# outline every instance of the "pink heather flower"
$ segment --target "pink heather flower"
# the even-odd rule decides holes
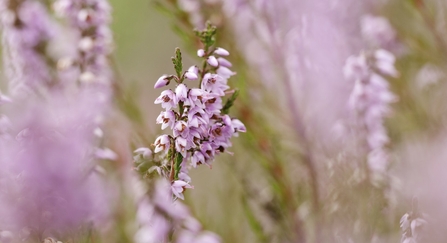
[[[208,93],[204,95],[203,99],[205,102],[205,111],[209,114],[219,114],[223,106],[221,97],[219,94],[213,93]]]
[[[232,76],[236,74],[236,73],[232,71],[226,67],[222,66],[219,66],[216,71],[216,73],[225,79],[229,79]]]
[[[201,108],[204,108],[204,104],[202,102],[202,98],[205,92],[201,89],[195,88],[191,89],[190,90],[188,96],[189,99],[188,100],[185,104],[191,106],[191,107],[195,107],[197,106]]]
[[[215,155],[215,148],[213,148],[212,143],[208,142],[203,142],[200,146],[200,150],[203,155],[204,155],[206,160],[213,160]]]
[[[199,57],[203,57],[205,55],[205,51],[203,49],[199,49],[197,52],[197,56]]]
[[[228,56],[230,53],[226,50],[220,47],[219,47],[214,51],[214,55],[215,54],[222,56]]]
[[[374,52],[374,56],[376,60],[376,64],[375,64],[379,71],[386,75],[392,76],[393,77],[397,77],[398,73],[394,66],[395,60],[396,59],[393,54],[383,49],[380,49]]]
[[[157,153],[161,151],[165,151],[165,150],[169,149],[170,145],[170,137],[167,135],[160,135],[156,140],[154,144],[155,145],[155,149],[154,152]]]
[[[172,191],[175,196],[183,200],[184,200],[183,191],[187,188],[188,188],[192,189],[193,187],[186,182],[181,180],[177,180],[172,183],[171,188]]]
[[[344,75],[346,79],[355,81],[356,80],[361,80],[367,77],[369,72],[369,68],[366,61],[366,55],[362,54],[358,56],[351,56],[347,59],[344,67],[343,70]]]
[[[154,104],[161,104],[163,108],[168,110],[177,107],[178,102],[176,96],[176,94],[171,90],[166,90],[161,93],[161,94],[154,102]]]
[[[191,159],[191,164],[195,169],[196,167],[196,166],[201,164],[205,164],[205,158],[201,151],[195,151]]]
[[[231,122],[232,122],[232,126],[234,130],[235,136],[237,136],[237,133],[240,132],[246,132],[246,128],[245,126],[240,120],[236,119],[232,119]]]
[[[175,123],[175,119],[176,119],[174,111],[170,110],[166,110],[168,111],[162,111],[156,120],[157,124],[162,124],[162,130],[163,130],[168,127],[173,128]]]
[[[177,100],[178,101],[183,101],[183,102],[187,100],[188,96],[188,89],[185,84],[180,84],[176,87],[175,92]]]
[[[61,60],[70,59],[72,63],[77,63],[72,67],[85,74],[90,74],[87,76],[79,76],[73,80],[88,81],[83,83],[88,86],[97,85],[101,85],[101,93],[107,98],[110,94],[110,85],[112,77],[112,72],[107,58],[112,50],[113,39],[109,25],[111,18],[111,8],[107,0],[58,0],[54,2],[53,7],[57,15],[66,18],[70,24],[71,30],[75,32],[78,37],[77,41],[78,49],[76,54],[71,54],[67,57],[62,57]]]
[[[227,59],[226,59],[222,57],[218,57],[217,59],[219,63],[219,66],[227,67],[228,68],[232,67],[231,61],[230,63]]]
[[[20,1],[14,9],[9,9],[10,5],[6,2],[4,7],[1,11],[1,20],[4,47],[3,49],[5,72],[7,78],[9,82],[10,92],[11,96],[20,95],[24,95],[41,87],[45,87],[52,81],[45,57],[37,51],[36,47],[53,39],[56,34],[56,25],[49,16],[44,5],[37,1]],[[18,20],[22,24],[19,26],[15,24]]]
[[[214,74],[206,73],[202,81],[202,86],[201,88],[206,91],[211,92],[219,96],[224,96],[225,94],[225,90],[226,90],[230,87],[226,84],[227,82],[228,81],[221,76],[217,74]]]
[[[198,78],[198,74],[199,70],[197,66],[192,66],[186,71],[185,76],[186,78],[190,80],[197,80]]]
[[[177,121],[174,127],[173,132],[174,137],[182,136],[183,138],[187,138],[189,130],[189,128],[187,122],[183,121]]]
[[[170,81],[168,78],[168,75],[164,75],[160,77],[157,81],[154,86],[155,89],[163,87],[168,85]]]
[[[5,178],[0,185],[0,218],[11,227],[20,230],[26,227],[33,230],[43,229],[47,232],[66,232],[77,228],[84,223],[92,222],[97,224],[106,219],[109,212],[109,200],[113,200],[107,192],[106,181],[93,170],[95,139],[92,130],[96,125],[92,116],[103,109],[91,96],[77,96],[67,99],[64,95],[50,94],[44,102],[38,99],[20,104],[20,113],[14,113],[17,109],[12,109],[9,115],[14,123],[12,132],[19,132],[15,139],[8,140],[8,143],[0,143],[2,173],[11,174],[10,178]]]
[[[373,71],[378,69],[382,73],[390,75],[397,75],[394,65],[395,57],[390,53],[383,50],[375,51],[372,58],[376,62],[369,62],[369,65],[374,65],[370,68],[367,64],[367,60],[363,61],[366,57],[362,54],[357,60],[363,60],[360,62],[347,62],[346,65],[357,66],[352,63],[361,63],[361,68],[344,68],[355,71],[349,72],[353,75],[347,75],[347,78],[356,79],[354,88],[349,99],[349,106],[360,116],[359,119],[365,130],[365,136],[368,146],[368,166],[374,172],[382,173],[386,171],[388,164],[388,156],[385,147],[389,139],[384,124],[384,117],[390,113],[390,104],[396,101],[397,97],[390,91],[388,82],[381,76]],[[353,61],[357,57],[350,57]]]
[[[186,157],[186,153],[188,148],[187,149],[188,141],[186,139],[180,136],[175,139],[175,145],[176,151],[180,153],[185,157]]]
[[[396,38],[396,34],[394,29],[386,18],[378,16],[367,15],[362,18],[361,23],[361,29],[363,37],[369,42],[373,45],[377,47],[383,47],[388,46],[394,42]]]
[[[118,156],[115,152],[108,148],[106,148],[100,149],[102,148],[97,148],[95,152],[95,157],[99,159],[110,160],[115,161],[118,157]]]
[[[217,67],[219,64],[216,58],[217,57],[211,56],[209,56],[207,60],[207,63],[212,66],[215,67]]]
[[[144,159],[149,159],[152,155],[152,151],[148,148],[142,147],[137,149],[133,152],[137,154],[137,155],[141,155]]]

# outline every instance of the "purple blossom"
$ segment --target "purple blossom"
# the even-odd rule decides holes
[[[71,57],[72,63],[76,63],[76,68],[80,74],[78,80],[82,83],[89,85],[102,85],[103,89],[101,92],[106,93],[111,92],[103,88],[108,89],[111,83],[112,73],[107,58],[112,49],[112,35],[109,26],[111,18],[111,8],[107,0],[56,0],[53,5],[56,12],[59,16],[64,17],[68,20],[73,31],[75,31],[77,36],[78,48],[77,54]]]
[[[156,140],[154,144],[155,145],[155,149],[154,152],[157,153],[161,151],[164,151],[168,149],[170,145],[170,139],[168,135],[160,135]]]
[[[376,47],[388,47],[395,42],[396,36],[395,31],[387,19],[379,16],[365,15],[361,20],[361,29],[363,37],[371,44]]]
[[[9,82],[10,88],[10,93],[12,96],[23,95],[37,89],[41,86],[47,86],[53,81],[45,59],[45,53],[37,48],[40,45],[48,43],[55,35],[55,25],[51,20],[45,8],[40,2],[32,1],[21,1],[15,9],[10,9],[7,1],[2,1],[0,8],[2,16],[1,20],[3,35],[4,50],[3,54],[4,58],[5,72]]]
[[[197,52],[197,56],[199,57],[203,57],[205,55],[205,51],[203,49],[199,49]]]
[[[232,76],[236,74],[236,73],[232,71],[228,68],[224,66],[219,66],[216,71],[216,73],[225,79],[229,79]]]
[[[374,56],[376,61],[376,66],[379,71],[386,75],[392,76],[393,77],[397,77],[398,73],[394,66],[395,60],[396,59],[393,54],[383,49],[379,49],[374,52]]]
[[[170,163],[178,163],[177,159],[180,155],[183,160],[181,164],[170,168],[177,170],[176,174],[172,171],[168,173],[173,180],[172,191],[175,197],[183,199],[182,193],[185,188],[189,188],[190,177],[188,175],[188,165],[195,167],[200,164],[206,164],[210,165],[216,155],[224,151],[231,146],[231,137],[246,131],[245,126],[238,120],[233,120],[227,115],[220,115],[223,107],[223,98],[229,88],[227,79],[236,74],[228,68],[232,64],[222,58],[224,66],[220,66],[215,56],[205,54],[205,50],[199,50],[198,54],[205,60],[204,70],[199,70],[197,66],[190,67],[181,77],[176,78],[177,85],[174,92],[166,89],[155,101],[156,104],[161,104],[165,111],[161,112],[157,119],[157,124],[162,124],[162,130],[169,126],[173,132],[172,138],[167,135],[159,136],[155,142],[155,153],[170,149],[173,142],[173,151],[167,154],[173,156],[165,159],[171,160]],[[183,82],[184,78],[192,80],[199,78],[199,73],[207,72],[200,79],[200,88],[188,88]],[[229,54],[226,50],[219,48],[212,53],[225,56]],[[207,71],[207,64],[213,68]]]
[[[143,148],[139,148],[134,151],[137,155],[141,155],[144,159],[149,159],[152,155],[152,151],[148,148],[141,147]]]
[[[173,91],[169,90],[166,90],[161,93],[161,95],[155,100],[154,104],[161,104],[163,108],[169,110],[176,107],[178,102],[176,96],[176,95]]]
[[[0,162],[2,168],[1,177],[8,175],[7,183],[1,185],[0,210],[2,221],[7,223],[7,227],[13,230],[20,230],[25,227],[36,233],[59,231],[65,232],[86,223],[93,222],[97,224],[105,220],[110,210],[107,201],[112,199],[104,180],[94,169],[95,152],[90,149],[95,146],[93,129],[96,125],[93,116],[102,110],[101,105],[88,95],[82,94],[76,96],[76,103],[60,95],[54,94],[45,101],[35,99],[21,105],[21,113],[8,113],[14,123],[10,132],[17,138],[0,144],[1,157]]]
[[[226,50],[220,47],[219,47],[214,51],[214,55],[215,54],[222,56],[228,56],[230,53]]]
[[[231,62],[230,62],[226,59],[222,57],[218,57],[217,59],[219,63],[219,66],[224,67],[231,68],[232,66]]]
[[[195,169],[197,165],[204,164],[205,162],[205,158],[202,152],[200,151],[195,151],[191,159],[191,164]]]
[[[178,195],[178,198],[184,198],[183,193],[186,188],[191,188],[193,187],[183,180],[176,180],[171,185],[165,180],[161,179],[156,182],[154,186],[154,192],[150,195],[141,197],[138,204],[137,219],[140,226],[134,238],[135,242],[142,243],[165,242],[172,233],[177,243],[195,242],[220,243],[219,237],[211,232],[203,231],[199,222],[191,216],[187,207],[180,202],[172,200],[172,195]]]
[[[197,66],[191,66],[185,74],[185,77],[190,80],[197,80],[198,78],[199,72],[198,74],[199,70]]]
[[[158,116],[156,121],[158,125],[159,124],[162,124],[162,130],[163,130],[168,127],[169,127],[172,129],[173,129],[175,122],[176,119],[174,111],[170,110],[166,110],[168,111],[162,111],[159,116]]]
[[[210,92],[219,96],[224,96],[225,94],[225,89],[226,91],[229,87],[227,84],[227,79],[217,74],[213,74],[207,73],[204,77],[202,82],[202,86],[201,88],[206,91]]]
[[[212,66],[215,67],[217,67],[219,64],[216,58],[217,57],[211,56],[209,56],[207,60],[207,63]]]
[[[180,84],[176,87],[175,92],[177,100],[178,101],[186,102],[185,101],[187,100],[188,96],[188,89],[185,84]]]
[[[170,81],[168,78],[168,75],[164,75],[160,77],[156,82],[154,86],[155,89],[163,87],[168,85]]]
[[[369,168],[374,172],[383,173],[386,169],[388,165],[388,156],[385,150],[385,147],[389,140],[384,124],[384,119],[390,112],[390,104],[397,100],[396,96],[390,91],[388,82],[381,76],[372,70],[377,70],[384,74],[392,76],[396,76],[397,72],[394,67],[395,57],[390,53],[383,50],[374,51],[370,56],[363,54],[357,57],[351,57],[346,61],[345,72],[346,78],[355,81],[355,84],[349,102],[350,108],[358,114],[360,122],[365,128],[365,138],[367,143],[368,159]]]
[[[184,199],[184,197],[182,193],[186,188],[194,188],[186,182],[181,180],[176,180],[178,181],[174,181],[171,186],[172,191],[175,196],[181,199]]]
[[[177,121],[174,127],[173,132],[174,137],[182,136],[183,138],[187,138],[189,131],[189,127],[187,123],[188,122],[182,121]]]

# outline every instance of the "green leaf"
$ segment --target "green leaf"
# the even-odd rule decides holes
[[[205,47],[205,51],[208,51],[209,47],[213,46],[215,42],[215,37],[217,30],[216,26],[212,25],[211,22],[208,21],[205,29],[201,31],[195,30],[195,33],[198,38],[199,36],[199,38],[204,45]]]
[[[229,112],[229,110],[233,105],[235,101],[239,94],[239,90],[235,90],[235,91],[231,97],[227,100],[224,106],[221,111],[224,114],[228,114]]]
[[[181,153],[177,152],[175,158],[175,175],[174,179],[176,180],[178,179],[178,175],[180,171],[181,167],[181,164],[183,160],[183,157]]]
[[[173,57],[171,58],[177,75],[179,79],[181,78],[181,74],[183,70],[182,61],[182,57],[180,49],[177,47],[175,51],[175,57]]]

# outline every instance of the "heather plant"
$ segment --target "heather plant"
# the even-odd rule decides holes
[[[232,64],[223,57],[229,55],[228,51],[220,47],[214,48],[216,28],[208,23],[206,29],[196,32],[203,45],[203,49],[198,50],[197,55],[204,60],[201,68],[192,65],[187,71],[183,72],[182,55],[180,49],[176,49],[175,56],[171,58],[177,75],[162,75],[155,84],[153,88],[160,88],[166,86],[171,82],[176,82],[175,92],[170,89],[163,91],[154,103],[159,104],[165,109],[156,119],[157,124],[161,124],[163,129],[168,128],[172,129],[172,135],[161,135],[155,141],[154,153],[162,153],[158,160],[152,161],[153,165],[148,171],[155,171],[172,182],[172,191],[177,198],[185,199],[182,193],[185,188],[192,188],[188,174],[189,167],[196,167],[202,164],[206,164],[211,167],[212,162],[217,155],[226,151],[231,145],[231,136],[237,136],[239,132],[245,132],[246,128],[240,120],[229,117],[228,113],[238,94],[238,90],[230,90],[227,84],[229,78],[236,74],[229,69]],[[188,88],[185,82],[199,80],[199,88]],[[144,154],[150,152],[141,148],[135,152]],[[222,98],[227,94],[231,95],[224,104]],[[145,162],[137,161],[140,165]],[[216,55],[221,56],[216,59]]]
[[[80,242],[128,242],[145,243],[292,242],[296,243],[357,242],[389,243],[444,242],[446,237],[447,201],[445,190],[446,126],[447,4],[441,0],[334,1],[286,0],[174,0],[134,1],[104,0],[0,0],[3,66],[0,89],[0,243],[31,242],[57,243]],[[172,33],[166,23],[168,18],[172,24]],[[167,58],[176,45],[174,57]]]

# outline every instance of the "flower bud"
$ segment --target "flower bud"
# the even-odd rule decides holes
[[[197,54],[199,57],[203,57],[205,55],[205,51],[203,49],[199,49],[197,52]]]
[[[160,88],[165,86],[169,84],[170,80],[169,80],[167,75],[164,75],[160,77],[157,81],[154,86],[154,89]]]
[[[209,58],[208,56],[207,62],[208,64],[214,67],[217,67],[219,64],[217,60],[214,56],[210,56]]]
[[[222,48],[218,47],[214,52],[214,54],[220,55],[223,56],[228,56],[230,53],[226,50]]]

